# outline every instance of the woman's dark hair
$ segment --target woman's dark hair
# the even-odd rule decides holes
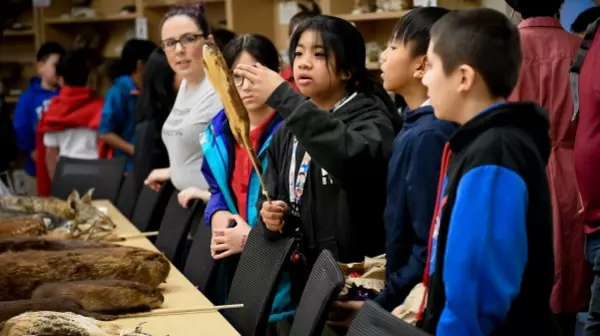
[[[210,26],[204,15],[205,10],[203,2],[198,3],[193,5],[181,6],[174,7],[165,14],[160,25],[161,28],[167,20],[173,17],[178,16],[186,16],[193,20],[196,25],[201,32],[207,37],[211,34]]]
[[[155,119],[159,125],[162,125],[166,119],[175,101],[176,95],[174,88],[174,72],[170,66],[162,49],[155,49],[148,59],[142,81],[141,94],[137,105],[136,118],[138,122],[151,119]]]
[[[229,42],[226,46],[223,53],[224,57],[229,68],[232,68],[233,65],[238,58],[244,51],[248,53],[260,63],[265,66],[274,71],[279,71],[279,55],[277,49],[269,39],[262,35],[256,34],[248,34],[239,36]]]
[[[127,76],[135,73],[139,61],[146,62],[153,51],[157,49],[157,45],[153,42],[148,40],[134,39],[130,39],[125,44],[122,50],[120,59],[109,68],[109,77],[113,80],[120,76]]]
[[[346,83],[346,87],[349,92],[368,89],[370,82],[370,75],[365,65],[366,55],[366,48],[364,40],[360,32],[349,22],[343,19],[336,17],[324,15],[319,15],[310,20],[306,20],[300,23],[294,32],[291,38],[289,48],[289,57],[292,67],[295,60],[295,52],[302,34],[306,32],[314,32],[321,37],[323,47],[328,65],[332,56],[335,61],[337,74],[345,74],[350,76]]]

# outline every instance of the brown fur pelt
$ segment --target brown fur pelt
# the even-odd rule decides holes
[[[90,318],[67,312],[61,312],[41,311],[39,312],[29,312],[14,317],[0,325],[0,336],[22,336],[26,335],[45,336],[121,336],[136,335],[131,333],[123,333],[120,327],[116,324],[108,322],[102,322]]]
[[[66,240],[38,238],[6,238],[0,239],[0,253],[9,251],[16,252],[31,250],[54,251],[60,251],[77,249],[98,248],[103,248],[118,247],[118,245],[108,243],[87,241],[75,239],[64,239]]]
[[[70,312],[90,317],[101,320],[113,320],[114,316],[88,312],[76,301],[70,298],[62,297],[52,297],[50,298],[46,298],[27,300],[18,300],[14,301],[0,302],[0,322],[3,322],[13,317],[17,316],[26,312],[43,311],[66,312]]]
[[[170,270],[170,264],[164,255],[155,252],[133,247],[113,247],[111,248],[94,248],[59,251],[43,251],[31,250],[19,252],[7,252],[0,254],[0,301],[20,300],[29,298],[35,289],[42,284],[54,282],[92,280],[130,280],[156,287],[165,281]]]
[[[47,232],[44,220],[41,216],[18,216],[14,217],[0,218],[0,238],[9,237],[35,237],[43,235]]]
[[[127,313],[133,313],[147,311],[158,308],[163,304],[164,298],[161,292],[157,288],[143,284],[131,281],[115,280],[94,280],[90,281],[77,281],[45,284],[37,288],[32,295],[32,299],[38,299],[58,297],[63,297],[71,299],[77,302],[87,311],[117,315]]]

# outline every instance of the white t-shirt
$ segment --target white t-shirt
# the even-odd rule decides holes
[[[74,128],[56,132],[50,132],[44,133],[43,144],[47,147],[59,148],[59,156],[81,159],[98,159],[97,134],[96,130],[85,128]]]
[[[217,113],[223,109],[223,105],[218,95],[206,77],[196,87],[188,89],[186,80],[182,81],[177,97],[171,112],[163,125],[162,138],[168,153],[171,172],[171,181],[176,189],[181,190],[191,187],[206,189],[208,186],[201,172],[203,153],[200,146],[199,140],[204,132],[207,125]]]

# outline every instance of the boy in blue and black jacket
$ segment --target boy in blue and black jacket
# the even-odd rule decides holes
[[[60,44],[53,42],[49,42],[42,45],[39,49],[36,55],[36,67],[38,76],[31,78],[29,86],[21,95],[13,113],[13,125],[15,132],[17,141],[18,149],[25,154],[25,165],[24,169],[28,177],[26,182],[28,195],[36,195],[36,189],[35,181],[36,171],[35,166],[36,132],[37,124],[51,99],[58,94],[59,90],[55,68],[57,61],[64,55],[65,50]]]
[[[549,305],[554,276],[551,204],[546,169],[551,147],[548,115],[539,105],[529,102],[505,103],[517,83],[522,56],[518,29],[505,15],[492,9],[478,8],[450,12],[431,28],[431,39],[427,54],[428,69],[423,79],[437,118],[458,123],[460,127],[452,136],[444,150],[434,225],[429,241],[428,262],[424,279],[427,295],[421,306],[419,325],[429,334],[441,336],[520,335],[537,335],[552,336],[560,334]]]
[[[403,111],[404,127],[395,140],[392,156],[389,164],[387,188],[387,201],[384,217],[386,232],[386,286],[380,295],[374,300],[389,311],[402,304],[412,288],[421,281],[426,261],[427,238],[429,234],[434,205],[442,152],[444,144],[456,128],[455,124],[437,119],[429,102],[426,87],[420,82],[426,70],[426,53],[429,42],[429,30],[436,21],[449,11],[435,6],[416,9],[400,19],[386,49],[382,55],[382,77],[385,88],[402,96],[408,105]]]

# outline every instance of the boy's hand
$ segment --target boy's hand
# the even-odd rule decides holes
[[[232,228],[216,229],[213,230],[213,237],[211,245],[211,253],[213,254],[213,258],[218,260],[242,252],[245,246],[247,239],[247,237],[251,229],[249,225],[238,215],[234,215],[233,217],[236,223],[236,226]]]
[[[269,202],[263,202],[262,208],[260,212],[260,215],[267,229],[271,231],[281,232],[283,228],[284,222],[284,216],[288,209],[287,205],[284,201],[277,200]]]

